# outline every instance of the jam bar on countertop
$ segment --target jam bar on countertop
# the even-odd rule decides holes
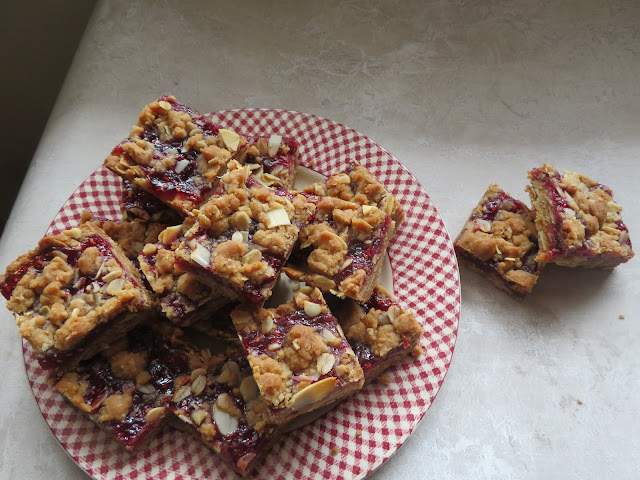
[[[532,213],[526,205],[510,196],[494,184],[489,187],[467,221],[453,244],[459,261],[470,268],[479,272],[491,279],[497,287],[520,296],[530,293],[539,277],[540,269],[535,257],[538,252],[537,235]]]
[[[345,171],[333,175],[323,182],[317,182],[307,187],[302,191],[320,196],[331,196],[361,205],[375,206],[389,215],[395,223],[395,229],[399,228],[406,216],[400,203],[391,193],[387,191],[381,183],[358,162],[353,161]]]
[[[275,422],[284,423],[299,415],[325,406],[352,393],[363,385],[364,376],[353,350],[347,341],[336,319],[328,309],[320,290],[305,287],[295,294],[292,301],[271,309],[258,308],[240,305],[232,313],[232,319],[247,354],[254,378],[264,399],[268,403]]]
[[[351,299],[331,301],[332,309],[357,357],[359,363],[363,370],[367,382],[372,380],[389,367],[407,358],[413,351],[423,333],[423,329],[414,316],[412,312],[402,308],[389,292],[378,283],[367,303],[360,304]]]
[[[607,187],[594,181],[583,175],[570,171],[559,173],[550,165],[545,164],[540,168],[536,168],[529,172],[530,185],[527,189],[530,195],[536,216],[535,222],[538,230],[540,250],[537,258],[538,262],[553,262],[560,265],[571,266],[612,268],[631,259],[634,255],[628,231],[620,215],[622,207],[614,201],[612,191]]]
[[[334,197],[315,198],[307,201],[316,208],[308,224],[301,228],[298,248],[292,255],[285,271],[290,278],[301,281],[342,298],[348,297],[362,303],[366,302],[378,281],[387,247],[394,231],[394,222],[388,215],[376,207],[367,205],[363,206]]]
[[[211,199],[186,220],[180,229],[173,229],[164,238],[165,245],[177,243],[174,247],[176,260],[188,266],[189,270],[211,283],[217,293],[231,300],[261,306],[269,296],[283,266],[289,256],[298,237],[299,229],[292,221],[294,214],[294,206],[285,192],[278,192],[263,186],[247,186],[250,169],[234,160],[229,163],[229,168],[222,180],[224,193]]]
[[[134,327],[142,320],[155,315],[156,302],[144,286],[139,272],[118,246],[99,228],[90,224],[83,224],[59,234],[43,238],[35,249],[19,258],[8,266],[5,275],[0,277],[0,290],[8,301],[7,306],[15,315],[20,334],[32,345],[34,353],[45,370],[61,372],[109,345],[111,341]]]
[[[105,160],[105,166],[143,190],[153,195],[185,216],[206,201],[216,190],[219,176],[223,174],[230,159],[246,141],[234,132],[215,125],[200,113],[177,102],[173,96],[164,96],[144,107],[128,138],[117,146]]]
[[[249,140],[240,151],[236,158],[241,164],[249,166],[252,177],[264,185],[274,189],[288,191],[293,187],[298,160],[299,147],[297,142],[291,137],[276,135],[272,135],[268,138],[258,136]]]

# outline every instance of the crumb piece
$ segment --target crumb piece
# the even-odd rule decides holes
[[[360,429],[356,429],[355,434],[356,438],[360,438],[362,435],[362,431]]]
[[[617,317],[620,319],[625,319],[625,315],[623,314],[621,314]]]
[[[412,351],[412,355],[416,358],[420,358],[423,354],[424,356],[424,350],[418,344]]]
[[[385,373],[381,375],[378,378],[377,382],[382,385],[387,386],[390,384],[391,379],[389,375]]]
[[[576,400],[579,405],[582,405],[583,404],[583,400],[581,398],[577,398]]]
[[[339,454],[340,450],[337,446],[334,445],[331,451],[332,456],[337,456]]]

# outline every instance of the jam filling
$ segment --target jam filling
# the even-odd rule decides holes
[[[494,196],[483,205],[484,209],[481,213],[472,216],[471,219],[479,219],[493,222],[495,218],[500,210],[506,210],[515,213],[521,213],[526,211],[526,208],[524,204],[518,200],[511,197],[504,192],[500,192]],[[509,209],[503,207],[506,200],[513,202],[513,206],[509,206]]]
[[[124,184],[122,200],[122,203],[126,211],[132,211],[138,209],[148,213],[151,216],[168,209],[168,207],[156,197],[138,187],[133,185],[130,181],[124,180]]]
[[[387,217],[384,223],[376,231],[376,235],[370,240],[363,242],[354,238],[348,242],[347,257],[353,260],[349,265],[334,276],[334,280],[338,285],[345,279],[356,273],[359,270],[364,270],[368,275],[374,270],[377,261],[382,250],[384,239],[390,227],[391,219]]]
[[[389,359],[404,353],[410,344],[409,339],[403,339],[401,344],[395,347],[387,353],[387,355],[383,357],[377,356],[372,352],[371,346],[358,342],[351,341],[351,344],[357,359],[366,377],[371,371],[384,362],[386,363]]]

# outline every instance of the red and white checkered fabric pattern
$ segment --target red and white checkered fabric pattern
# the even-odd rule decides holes
[[[369,474],[393,454],[408,437],[431,405],[443,381],[452,357],[458,326],[460,303],[457,263],[450,239],[434,205],[415,177],[388,152],[364,136],[340,124],[308,114],[287,111],[260,109],[244,109],[211,113],[213,121],[247,134],[288,134],[300,142],[300,164],[325,175],[341,170],[352,160],[357,160],[376,176],[401,202],[406,212],[406,220],[389,247],[395,294],[403,305],[414,310],[426,330],[421,345],[425,352],[421,358],[399,365],[389,372],[391,381],[388,386],[370,385],[316,422],[286,436],[267,456],[254,474],[256,478],[289,479],[360,479]],[[75,461],[96,479],[163,479],[238,478],[213,453],[185,434],[167,429],[155,437],[144,450],[135,455],[126,454],[120,446],[79,412],[67,404],[45,381],[45,376],[25,342],[24,354],[27,371],[37,403],[56,438]],[[48,235],[76,225],[83,208],[103,217],[118,219],[121,180],[101,166],[73,194],[52,222]],[[334,447],[338,449],[338,455],[331,455]],[[363,432],[356,438],[356,430]]]

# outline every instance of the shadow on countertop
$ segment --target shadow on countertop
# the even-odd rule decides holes
[[[0,91],[3,95],[2,104],[3,113],[0,117],[0,140],[3,151],[0,157],[0,237],[10,213],[49,116],[95,4],[95,0],[62,0],[55,2],[36,0],[29,2],[7,2],[3,7],[3,12],[0,18],[0,41],[5,47],[0,50],[0,60],[4,73],[0,77]]]

